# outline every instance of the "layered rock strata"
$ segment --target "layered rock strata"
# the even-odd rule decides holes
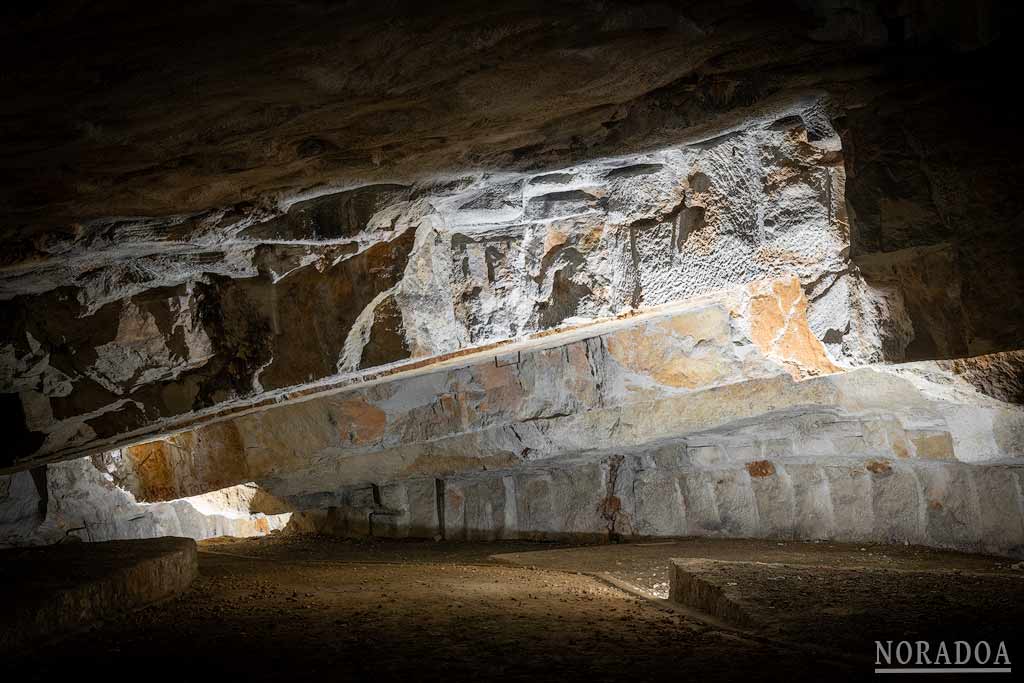
[[[482,174],[417,185],[372,185],[294,202],[278,218],[243,217],[211,229],[210,245],[198,254],[190,241],[168,251],[165,227],[145,221],[101,228],[55,267],[8,280],[8,295],[36,287],[50,290],[16,296],[0,306],[5,325],[0,382],[17,437],[6,466],[93,450],[319,383],[335,383],[380,366],[498,343],[580,321],[672,302],[767,277],[795,274],[811,296],[811,326],[839,362],[875,357],[868,346],[879,316],[847,262],[849,235],[843,199],[844,175],[837,134],[824,129],[809,141],[807,125],[822,104],[813,102],[789,116],[694,145],[590,163],[541,174]],[[123,263],[125,241],[138,246],[140,256]]]
[[[140,502],[112,476],[109,456],[102,461],[85,458],[59,463],[48,468],[48,503],[44,516],[38,507],[39,495],[28,472],[0,477],[0,546],[20,546],[83,541],[90,542],[170,536],[191,538],[197,540],[222,536],[261,536],[286,528],[292,515],[286,508],[252,484],[234,486],[200,495],[153,503]]]
[[[348,534],[385,534],[479,538],[704,535],[821,538],[917,543],[1018,555],[1022,546],[1020,454],[1024,448],[1024,409],[980,393],[971,383],[935,362],[843,370],[831,360],[807,322],[807,303],[797,278],[758,281],[736,289],[399,372],[371,383],[252,413],[110,455],[57,466],[78,476],[58,485],[57,498],[71,498],[105,467],[111,479],[143,500],[162,501],[253,480],[283,509],[293,510],[290,527]],[[144,523],[118,523],[106,520],[110,533],[156,533]]]

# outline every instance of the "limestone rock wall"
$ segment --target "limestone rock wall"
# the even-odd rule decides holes
[[[878,311],[863,312],[856,300],[860,285],[848,265],[849,230],[843,197],[844,175],[838,137],[813,101],[786,117],[734,131],[699,144],[598,161],[542,174],[477,174],[414,185],[373,185],[291,201],[279,216],[258,211],[177,218],[171,225],[147,221],[96,224],[72,243],[60,265],[3,280],[9,300],[0,306],[5,331],[0,358],[0,389],[19,435],[7,461],[92,449],[293,388],[396,362],[509,340],[583,319],[606,316],[680,300],[767,277],[797,276],[810,294],[811,325],[839,362],[872,358],[863,343]],[[128,247],[140,252],[128,265],[123,262]]]
[[[386,470],[345,469],[376,478],[380,499],[372,504],[366,495],[371,479],[352,484],[328,477],[333,470],[320,470],[320,479],[284,476],[279,483],[307,489],[283,494],[298,510],[297,527],[350,535],[405,535],[476,540],[500,538],[597,539],[680,535],[822,539],[920,544],[1019,556],[1024,552],[1024,503],[1019,482],[1024,444],[1024,410],[983,396],[934,363],[919,363],[893,368],[868,368],[804,380],[785,388],[777,382],[746,381],[721,389],[668,398],[617,411],[590,412],[582,430],[593,435],[610,422],[619,426],[602,434],[601,443],[618,449],[566,450],[558,457],[528,460],[507,468],[492,462],[481,472],[433,459],[432,478],[400,469],[390,482]],[[565,426],[548,424],[547,436],[557,439]],[[314,481],[327,484],[327,489],[313,494]],[[377,512],[372,531],[367,524],[369,512]]]
[[[335,374],[348,331],[363,307],[400,278],[415,234],[408,229],[390,241],[383,241],[329,267],[319,261],[281,281],[270,275],[239,278],[210,274],[169,287],[158,287],[90,309],[88,295],[66,288],[38,295],[16,298],[2,306],[7,345],[3,347],[2,390],[15,439],[4,466],[30,454],[45,455],[104,442],[149,429],[169,418],[181,417],[275,389]]]
[[[591,448],[598,441],[587,430],[588,421],[605,434],[612,427],[616,410],[759,378],[790,381],[837,371],[806,323],[804,298],[797,279],[762,283],[587,326],[466,356],[387,376],[376,382],[238,417],[150,444],[125,449],[134,475],[139,496],[189,495],[243,481],[279,479],[284,490],[300,490],[311,481],[377,480],[384,472],[476,467],[490,462],[509,463],[556,456],[572,449]]]
[[[963,378],[983,393],[1009,403],[1024,404],[1024,351],[1011,351],[968,358],[939,361],[938,365],[944,369],[950,371]]]
[[[434,480],[401,482],[383,489],[385,502],[401,513],[381,518],[374,531],[377,535],[426,536],[433,530],[449,539],[470,540],[518,539],[579,540],[681,536],[750,537],[915,544],[1024,557],[1024,498],[1021,494],[1022,461],[992,467],[923,461],[831,459],[826,463],[804,459],[773,457],[734,464],[706,464],[690,456],[693,450],[682,444],[671,444],[647,451],[609,455],[592,461],[455,477],[444,482],[442,524],[433,503]],[[358,527],[348,527],[347,533],[360,534]]]
[[[923,363],[844,370],[832,364],[806,322],[804,299],[797,279],[757,282],[741,289],[553,335],[514,347],[449,360],[450,369],[426,368],[370,385],[258,412],[123,452],[114,477],[147,501],[208,490],[237,481],[254,480],[294,511],[337,508],[329,524],[366,534],[368,515],[380,506],[390,510],[388,486],[426,477],[451,481],[480,470],[505,470],[586,458],[607,448],[658,450],[665,442],[685,451],[685,467],[735,469],[766,460],[821,466],[882,467],[876,463],[905,463],[913,468],[1007,463],[1024,453],[1024,409],[982,394],[943,364]],[[379,485],[383,502],[366,504],[366,490]],[[595,487],[581,479],[580,489],[590,495]],[[200,463],[212,480],[198,476]],[[417,505],[429,507],[427,498],[419,496]]]
[[[806,285],[825,290],[846,272],[849,237],[843,197],[844,175],[837,136],[809,143],[803,119],[796,114],[777,122],[732,132],[701,144],[634,157],[610,159],[533,176],[518,175],[471,186],[454,197],[433,199],[441,219],[396,294],[406,317],[431,323],[409,326],[412,347],[430,355],[450,351],[458,345],[479,344],[545,329],[575,318],[588,318],[686,299],[751,281],[794,274]],[[440,299],[422,295],[439,289]]]
[[[877,523],[883,481],[917,481],[919,515],[899,511],[902,539],[974,547],[987,534],[979,482],[996,472],[1015,482],[1021,437],[1022,253],[1021,143],[1015,112],[1002,95],[1016,76],[1013,3],[700,3],[675,6],[604,1],[581,11],[551,2],[542,21],[529,1],[456,8],[268,3],[247,10],[246,36],[196,34],[192,22],[213,26],[239,8],[219,3],[145,18],[127,4],[18,13],[0,24],[0,49],[36,57],[10,73],[17,96],[5,126],[0,269],[0,395],[2,510],[17,521],[30,511],[22,469],[54,462],[55,503],[100,538],[188,528],[198,537],[211,532],[216,506],[192,523],[193,498],[254,482],[284,510],[335,510],[308,522],[367,531],[378,513],[385,528],[414,506],[477,535],[499,517],[508,529],[594,530],[594,492],[605,490],[596,518],[615,522],[621,505],[656,533],[717,529],[691,520],[718,515],[728,533],[803,534],[829,501],[847,506],[821,534],[891,538]],[[648,468],[644,454],[671,442],[687,456],[655,467],[688,491],[691,471],[777,483],[768,503],[795,515],[750,522],[758,496],[743,492],[746,508],[689,500],[660,526],[642,498],[607,493]],[[534,517],[515,477],[549,467],[571,508]],[[969,489],[933,498],[967,530],[931,529],[932,509],[923,494],[936,472]],[[872,472],[848,497],[830,476],[798,484],[809,466]],[[46,29],[66,22],[82,37],[38,53]],[[1010,553],[1016,531],[992,529],[993,548]],[[180,27],[173,44],[152,40],[154,26]],[[558,468],[589,459],[605,462],[603,471]],[[219,493],[229,511],[256,504]],[[986,492],[1009,510],[1010,489]],[[543,502],[549,484],[522,482]]]
[[[0,476],[0,546],[49,544],[73,541],[96,541],[174,536],[192,538],[198,540],[220,536],[260,536],[286,528],[291,516],[279,503],[252,484],[236,486],[196,496],[151,504],[137,502],[131,493],[120,486],[110,472],[110,464],[86,457],[49,466],[47,476],[49,502],[45,517],[41,515],[38,506],[39,496],[28,472]]]
[[[533,539],[556,540],[596,540],[683,536],[745,537],[903,543],[1024,557],[1024,498],[1021,494],[1022,460],[1005,461],[993,466],[916,459],[832,457],[826,460],[786,455],[770,445],[733,460],[708,460],[706,446],[685,441],[555,463],[438,478],[414,478],[380,485],[377,501],[368,485],[339,491],[320,508],[285,514],[246,514],[252,503],[252,487],[154,505],[129,504],[130,494],[115,491],[89,458],[53,466],[50,497],[58,502],[42,525],[35,515],[35,496],[27,474],[9,475],[2,482],[10,487],[1,499],[0,543],[9,544],[52,542],[68,539],[99,540],[176,535],[200,539],[223,535],[252,536],[276,531],[329,533],[353,536],[444,538],[455,540]]]
[[[1019,238],[1024,200],[1016,189],[1024,164],[1012,141],[1019,137],[1014,109],[1000,104],[991,80],[1000,78],[991,67],[981,76],[982,56],[964,57],[945,70],[925,75],[886,98],[849,112],[836,126],[841,134],[847,174],[846,196],[850,211],[852,256],[871,288],[885,291],[887,300],[900,299],[907,318],[885,333],[886,358],[893,361],[964,357],[1020,349],[1024,335],[1024,301],[1019,294],[1024,283],[1024,246]],[[1004,57],[996,51],[987,57],[1001,61]]]
[[[392,371],[350,386],[314,394],[151,442],[52,467],[51,486],[59,519],[93,537],[132,537],[180,530],[194,536],[271,530],[253,512],[299,514],[288,528],[362,534],[449,531],[476,539],[507,528],[510,533],[670,535],[683,532],[802,536],[818,508],[802,508],[780,521],[734,506],[720,511],[718,499],[692,500],[670,514],[645,508],[649,496],[633,493],[629,531],[618,530],[624,496],[608,492],[646,468],[650,477],[746,477],[748,487],[777,472],[847,471],[885,475],[892,470],[911,483],[952,477],[936,504],[973,510],[972,517],[950,512],[950,529],[935,527],[927,510],[903,521],[899,539],[871,521],[852,532],[841,525],[878,513],[875,489],[860,484],[842,495],[847,506],[816,534],[854,539],[902,540],[1016,554],[1013,528],[986,532],[976,480],[1003,477],[1008,488],[997,490],[1000,507],[1017,506],[1014,466],[1024,450],[1024,409],[978,391],[969,369],[983,363],[926,362],[845,369],[833,362],[808,322],[810,307],[798,277],[763,281],[525,340]],[[796,511],[798,485],[781,475],[765,506]],[[23,495],[28,476],[21,473],[5,503],[13,519],[32,517]],[[747,515],[745,523],[698,527],[688,520],[698,513],[708,518]],[[261,500],[224,493],[247,482],[257,482]],[[820,474],[819,508],[832,490]],[[46,525],[20,538],[46,538]],[[546,511],[551,496],[569,506]],[[206,495],[219,502],[211,507],[196,503]],[[431,527],[421,514],[446,520]],[[576,464],[601,461],[605,470]],[[736,498],[750,502],[753,488]]]
[[[820,95],[799,100],[714,137],[628,156],[612,156],[542,172],[476,172],[407,184],[383,183],[297,194],[273,207],[239,207],[170,218],[96,221],[61,245],[62,259],[1,276],[0,400],[12,439],[0,468],[11,469],[139,441],[293,395],[358,380],[384,367],[495,344],[592,319],[636,311],[768,278],[796,277],[806,297],[806,321],[832,362],[847,367],[883,361],[963,356],[972,351],[1016,348],[1013,334],[993,332],[994,301],[967,315],[982,288],[965,280],[966,246],[933,226],[937,210],[922,195],[931,165],[897,156],[868,154],[880,141],[863,131],[869,124],[837,115],[833,101]],[[872,180],[896,168],[915,178],[901,200],[890,185]],[[1007,240],[987,215],[977,230]],[[856,173],[851,202],[846,199],[847,175]],[[1012,281],[1016,266],[999,270]],[[943,177],[959,177],[946,164]]]

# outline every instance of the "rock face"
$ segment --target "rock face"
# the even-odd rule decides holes
[[[252,512],[294,510],[287,527],[347,534],[419,535],[474,539],[687,535],[759,536],[919,543],[1013,555],[1024,553],[1018,473],[1024,440],[1024,409],[981,394],[970,383],[934,362],[844,370],[832,361],[806,321],[807,304],[797,278],[756,282],[724,292],[393,372],[375,381],[248,414],[109,455],[60,464],[50,478],[59,519],[83,519],[87,533],[136,536],[176,530],[191,535],[268,531],[281,522],[250,521]],[[245,510],[234,527],[218,521],[183,522],[197,507],[195,493]],[[223,486],[253,481],[266,493],[241,499]],[[134,496],[149,502],[141,516]]]
[[[1019,493],[1020,465],[990,467],[948,463],[830,458],[827,463],[788,458],[700,463],[701,451],[680,443],[575,462],[457,476],[445,480],[440,489],[432,479],[410,479],[381,488],[382,504],[374,509],[364,491],[353,490],[342,503],[323,510],[303,512],[295,527],[358,536],[368,534],[367,512],[376,509],[372,533],[377,536],[424,537],[439,535],[452,540],[536,539],[577,541],[674,536],[752,537],[917,544],[1024,557]]]
[[[48,253],[55,225],[73,233],[75,223],[100,217],[181,214],[264,200],[280,190],[300,190],[327,182],[373,179],[486,164],[489,168],[539,164],[594,148],[596,157],[660,135],[662,128],[693,129],[713,117],[810,87],[844,82],[851,102],[879,76],[878,54],[905,43],[965,50],[989,44],[1013,17],[1012,9],[981,3],[936,7],[867,2],[838,7],[828,2],[788,3],[768,8],[757,2],[697,3],[685,8],[656,3],[601,2],[575,6],[520,0],[497,7],[462,1],[442,8],[403,1],[339,6],[273,0],[256,6],[232,1],[180,11],[159,10],[142,18],[130,3],[6,10],[2,24],[3,59],[12,65],[10,87],[21,95],[8,106],[4,136],[5,167],[14,170],[3,192],[15,223],[4,228],[22,250],[4,256],[13,262]],[[243,17],[245,31],[230,31]]]
[[[270,2],[248,13],[246,38],[196,35],[184,52],[136,31],[137,11],[80,9],[17,16],[3,49],[22,49],[40,27],[68,21],[91,31],[87,47],[68,40],[59,91],[40,90],[31,78],[53,55],[11,77],[26,87],[8,117],[5,254],[0,261],[0,410],[9,446],[0,453],[6,538],[19,544],[79,530],[92,539],[180,533],[199,538],[226,530],[264,532],[286,523],[255,516],[295,513],[291,525],[340,531],[472,535],[713,533],[902,540],[1018,554],[1022,532],[1010,511],[1003,527],[982,509],[1018,510],[1017,459],[1024,454],[1021,409],[1022,330],[1020,148],[1015,119],[995,94],[1009,81],[1011,8],[976,2],[933,8],[868,2],[670,6],[608,2],[578,16],[557,5],[544,20],[529,1],[489,9],[469,3],[458,12],[397,6],[328,8]],[[25,470],[49,463],[53,517],[35,519],[36,495]],[[190,18],[208,26],[232,7],[195,8]],[[42,110],[55,113],[53,129],[29,135]],[[110,59],[115,41],[137,60]],[[175,25],[179,19],[156,15],[153,26]],[[120,84],[97,94],[95,79]]]
[[[39,513],[37,492],[27,471],[0,478],[0,546],[15,546],[62,543],[68,541],[98,541],[176,536],[199,540],[221,536],[260,536],[286,528],[292,515],[254,484],[234,486],[205,494],[150,504],[138,501],[126,488],[132,486],[117,479],[116,454],[111,454],[101,460],[86,458],[52,465],[48,469],[48,508],[44,518]]]
[[[849,364],[881,359],[877,338],[906,318],[905,310],[869,289],[848,258],[850,242],[843,197],[844,174],[838,136],[821,122],[820,102],[793,114],[697,145],[573,166],[553,173],[466,176],[447,184],[370,186],[297,202],[283,216],[236,229],[230,260],[252,276],[236,277],[215,273],[130,294],[142,285],[137,278],[119,287],[125,298],[108,301],[111,289],[70,288],[17,297],[2,305],[8,328],[3,389],[17,396],[25,415],[22,436],[6,465],[111,445],[290,389],[337,381],[378,366],[498,343],[573,323],[669,303],[770,277],[796,276],[800,287],[785,290],[778,317],[786,317],[801,288],[808,293],[807,319],[835,363]],[[808,341],[780,339],[781,345]]]
[[[980,82],[958,81],[956,74],[985,67],[977,58],[964,60],[950,75],[949,89],[941,94],[929,89],[929,82],[917,83],[893,98],[850,114],[840,126],[848,170],[847,197],[855,226],[851,253],[870,284],[901,299],[913,332],[906,347],[889,355],[893,360],[961,357],[1020,349],[1022,338],[1022,299],[1014,294],[1023,283],[1024,246],[1014,236],[1024,213],[1024,201],[1013,189],[1024,168],[1019,152],[1002,141],[1016,136],[1017,124],[1007,108],[992,101],[986,87]]]

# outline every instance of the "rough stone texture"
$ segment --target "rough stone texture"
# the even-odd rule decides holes
[[[887,357],[893,360],[960,357],[1019,349],[1022,337],[1022,298],[1017,295],[1024,280],[1022,244],[1018,237],[1024,201],[1015,189],[1024,168],[1019,150],[1005,140],[1017,138],[1017,121],[1010,108],[1000,104],[988,78],[999,78],[994,70],[977,79],[988,63],[979,53],[973,58],[965,56],[949,69],[924,75],[898,93],[851,112],[839,125],[847,162],[847,197],[853,226],[852,255],[871,285],[884,288],[896,279],[901,287],[892,294],[903,299],[914,334],[904,350],[894,345]],[[878,284],[872,279],[881,265]]]
[[[163,538],[143,541],[122,541],[94,544],[65,544],[44,548],[4,550],[0,558],[0,595],[5,606],[0,624],[0,652],[12,655],[36,641],[88,626],[107,618],[174,596],[186,590],[198,572],[196,546],[194,540],[179,538]]]
[[[389,376],[383,381],[250,414],[153,443],[51,467],[51,499],[56,519],[82,520],[89,538],[153,534],[169,528],[198,537],[268,531],[250,513],[296,511],[288,527],[349,535],[420,535],[470,539],[699,535],[902,542],[1019,555],[1024,544],[1018,464],[1024,438],[1024,409],[986,396],[935,362],[839,371],[810,332],[797,279],[756,282],[735,290],[448,361]],[[134,497],[158,502],[250,480],[267,492],[257,501],[249,490],[239,522],[226,523],[194,513],[196,498],[151,504],[142,515]],[[30,485],[24,474],[11,477],[10,509],[23,517],[34,513],[30,503],[18,502]]]
[[[568,156],[601,156],[703,129],[717,119],[743,116],[810,89],[832,90],[851,109],[936,69],[950,53],[968,52],[993,44],[1015,17],[1014,7],[981,3],[891,5],[885,2],[831,3],[691,3],[685,7],[615,2],[554,4],[520,0],[495,7],[465,1],[435,8],[402,1],[338,6],[275,1],[253,7],[233,2],[139,16],[134,5],[120,1],[98,8],[67,5],[4,12],[3,57],[12,65],[11,88],[22,94],[9,108],[4,143],[11,184],[5,187],[4,203],[15,222],[6,230],[20,248],[5,258],[15,263],[45,256],[61,236],[42,232],[57,225],[72,234],[78,221],[121,216],[153,216],[261,206],[279,194],[329,183],[365,182],[468,167],[549,166]],[[225,31],[244,16],[245,32]],[[65,40],[39,48],[56,31]],[[982,71],[974,80],[1000,76]]]
[[[1024,404],[1024,350],[1007,352],[938,362],[939,366],[965,379],[983,393],[1010,403]]]
[[[202,431],[181,433],[164,439],[128,447],[93,457],[98,468],[110,472],[118,485],[132,492],[139,502],[154,502],[190,496],[234,485],[245,479],[247,466],[241,455],[241,439],[231,425],[215,424]]]
[[[289,528],[352,535],[421,535],[468,539],[697,535],[903,542],[1020,555],[1024,540],[1018,468],[1024,437],[1024,409],[980,394],[972,385],[934,362],[840,370],[807,324],[805,299],[797,278],[754,282],[741,288],[386,375],[377,381],[248,414],[151,443],[50,467],[51,515],[38,529],[23,520],[35,515],[28,474],[10,476],[6,506],[17,521],[14,542],[32,542],[72,532],[93,539],[177,533],[198,537],[263,533],[289,522]],[[244,488],[241,499],[224,485],[257,482]]]
[[[174,439],[210,444],[200,455],[214,480],[207,482],[187,468],[173,476],[189,494],[255,479],[275,495],[298,496],[355,483],[379,482],[425,474],[445,474],[481,467],[500,467],[614,445],[627,447],[688,434],[709,440],[703,459],[727,459],[726,446],[753,460],[764,455],[926,457],[982,461],[1018,455],[1021,411],[979,395],[967,384],[942,385],[950,380],[935,367],[908,367],[898,372],[882,368],[828,375],[836,370],[802,320],[802,302],[778,298],[775,293],[800,292],[792,280],[761,284],[627,318],[447,361],[451,369],[423,368],[389,376],[388,381],[281,406],[196,430],[193,437]]]
[[[0,400],[11,437],[0,467],[7,470],[136,442],[353,372],[508,339],[588,317],[655,305],[759,279],[796,275],[808,298],[808,322],[833,362],[844,365],[1013,351],[1021,344],[1020,246],[1013,230],[1024,210],[1014,190],[1021,173],[1015,122],[995,100],[1013,45],[998,33],[1015,15],[1014,7],[988,4],[793,3],[771,8],[749,2],[681,7],[611,2],[575,9],[523,1],[496,8],[321,7],[272,2],[246,12],[246,39],[192,30],[233,15],[231,5],[149,17],[143,30],[130,7],[44,9],[8,17],[2,43],[15,63],[35,49],[37,32],[71,24],[82,32],[11,72],[20,96],[5,122],[5,254],[0,280]],[[154,26],[191,40],[155,41]],[[979,274],[998,272],[997,286]]]
[[[862,462],[838,459],[827,465],[776,460],[773,487],[744,475],[741,469],[713,470],[704,475],[684,470],[669,471],[654,469],[643,472],[649,486],[690,484],[694,477],[715,482],[714,517],[724,522],[716,530],[689,523],[685,528],[688,534],[734,536],[908,543],[1019,556],[1024,551],[1020,493],[1003,484],[1020,478],[1020,464],[995,468],[965,465],[937,466],[916,462],[902,464],[889,473],[878,475],[867,470]],[[668,535],[672,529],[659,526],[659,519],[641,519],[637,529],[640,535]],[[753,513],[753,528],[730,528],[724,521],[736,515]],[[979,513],[994,521],[996,509],[1002,512],[997,530],[977,524],[976,517]],[[682,512],[677,507],[675,515],[690,518],[692,509],[684,504]],[[850,496],[850,482],[859,480],[859,492]],[[927,503],[918,498],[918,488],[923,488]],[[753,495],[757,497],[754,506],[747,503]],[[893,495],[902,490],[903,499]]]
[[[721,580],[711,572],[703,571],[707,568],[716,569],[720,560],[672,560],[670,567],[670,584],[669,599],[704,614],[741,628],[763,627],[749,612],[754,611],[732,591],[727,590],[735,583]]]
[[[690,462],[674,467],[651,465],[652,450],[640,449],[557,464],[535,464],[525,468],[447,476],[441,499],[433,498],[435,479],[411,479],[387,485],[384,506],[375,506],[355,488],[345,494],[345,503],[297,514],[304,521],[296,527],[349,536],[368,535],[367,515],[376,510],[373,536],[443,537],[454,540],[603,540],[620,536],[636,538],[692,536],[912,544],[1024,558],[1024,500],[1019,489],[1024,471],[1021,459],[998,465],[938,464],[921,461],[889,463],[889,469],[872,468],[872,461],[834,457],[825,464],[797,458],[771,460],[773,474],[753,477],[743,463],[706,467]],[[439,522],[434,500],[444,505],[443,525]],[[675,446],[685,452],[685,442]]]
[[[5,465],[36,450],[45,453],[105,440],[146,428],[163,418],[192,414],[194,410],[337,373],[348,334],[363,307],[396,283],[413,243],[414,231],[406,230],[389,242],[377,243],[350,258],[320,269],[314,264],[278,281],[267,275],[236,279],[218,276],[156,289],[108,303],[92,311],[65,288],[51,293],[15,299],[5,306],[2,314],[13,346],[5,346],[3,392],[19,395],[23,407],[30,406],[22,427],[11,426],[34,440],[7,453]]]
[[[815,112],[813,103],[776,123],[762,123],[703,144],[593,162],[552,173],[465,176],[456,186],[371,186],[298,202],[279,218],[251,225],[220,247],[233,252],[233,262],[251,264],[237,274],[187,271],[195,256],[184,253],[178,281],[129,277],[124,287],[93,288],[79,276],[50,292],[16,297],[0,307],[7,325],[2,391],[18,394],[24,413],[25,444],[8,457],[57,454],[135,438],[161,424],[234,403],[257,400],[269,392],[338,377],[412,357],[434,356],[515,338],[573,322],[676,301],[769,277],[796,276],[810,294],[810,324],[838,361],[872,359],[860,342],[878,322],[855,312],[860,283],[848,264],[849,233],[843,199],[844,174],[836,134],[809,142],[806,121]],[[790,288],[776,308],[759,304],[754,316],[784,318],[801,291]],[[319,250],[320,256],[288,255],[282,249]],[[806,345],[808,340],[779,339],[781,346]],[[107,268],[90,258],[88,274]]]
[[[28,473],[0,476],[0,547],[58,543],[66,541],[99,541],[177,536],[198,540],[221,536],[260,536],[285,528],[291,517],[285,506],[252,484],[235,486],[195,496],[150,504],[137,502],[133,494],[117,485],[116,480],[107,470],[106,463],[97,463],[88,457],[49,466],[48,475],[49,504],[45,518],[41,518],[37,505],[39,498]]]
[[[0,49],[20,58],[35,51],[42,29],[73,24],[76,35],[11,72],[18,96],[5,116],[0,274],[0,413],[8,440],[0,470],[8,474],[52,461],[53,507],[101,538],[175,530],[198,537],[253,525],[257,507],[307,513],[299,522],[344,533],[402,534],[415,527],[481,539],[516,534],[622,535],[683,533],[903,539],[1016,553],[1020,529],[1000,526],[977,503],[966,464],[1001,473],[1024,454],[1021,376],[1021,139],[1001,93],[1015,77],[1012,3],[698,3],[685,6],[605,2],[573,8],[523,0],[498,6],[294,5],[276,0],[244,12],[245,31],[214,30],[234,4],[142,17],[129,6],[39,8],[0,21]],[[266,492],[263,502],[218,493],[238,516],[201,513],[187,500],[252,482]],[[13,521],[31,513],[25,476],[10,475],[0,504]],[[1012,487],[985,479],[1003,512],[1020,503]],[[502,471],[500,479],[459,479],[479,470]],[[18,539],[46,537],[17,521]],[[643,474],[681,470],[671,482]],[[570,477],[561,466],[587,461]],[[646,488],[653,498],[625,504]]]

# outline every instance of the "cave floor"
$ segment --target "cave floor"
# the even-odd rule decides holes
[[[671,542],[572,547],[522,542],[466,543],[385,540],[356,542],[330,538],[277,536],[260,539],[207,541],[200,544],[199,576],[185,594],[42,646],[0,664],[12,680],[47,680],[93,659],[130,667],[137,657],[162,657],[171,665],[158,670],[140,660],[149,677],[193,680],[211,675],[235,674],[249,680],[374,680],[553,679],[621,680],[625,677],[782,680],[860,680],[872,674],[873,638],[912,638],[911,633],[869,633],[862,622],[849,622],[866,641],[864,653],[817,649],[822,643],[785,641],[711,624],[654,597],[667,589],[669,558],[694,557],[807,565],[808,570],[850,566],[935,571],[926,585],[878,583],[849,592],[850,600],[886,599],[886,590],[900,590],[900,608],[941,615],[941,623],[958,625],[958,637],[970,639],[972,624],[1020,624],[1024,578],[1004,560],[906,547],[694,539]],[[947,603],[941,597],[964,586],[964,575],[988,581],[1001,598]],[[755,593],[762,577],[747,566],[744,570]],[[899,623],[905,630],[916,616],[903,614]],[[814,615],[813,595],[808,595],[807,614]]]

